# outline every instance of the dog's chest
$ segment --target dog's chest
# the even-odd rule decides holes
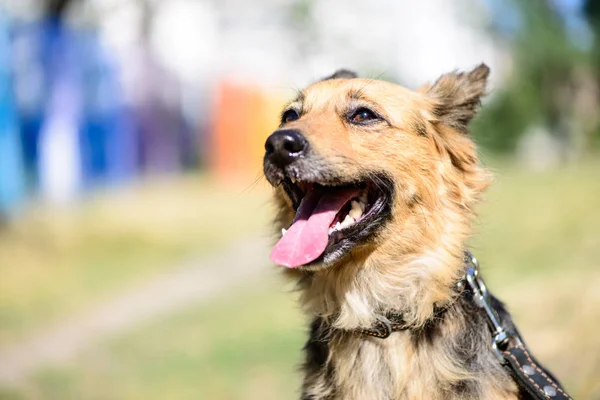
[[[399,332],[384,340],[359,336],[347,337],[342,340],[332,342],[330,348],[330,360],[335,371],[333,375],[337,387],[335,399],[365,399],[382,400],[397,399],[399,400],[448,398],[444,395],[436,396],[435,393],[443,393],[450,383],[459,381],[469,374],[463,369],[445,360],[445,356],[441,351],[415,345],[407,332]]]
[[[407,336],[403,334],[397,334],[384,341],[378,339],[362,337],[347,337],[332,341],[330,345],[330,362],[334,371],[333,378],[336,389],[336,399],[363,399],[370,398],[376,400],[408,398],[402,395],[407,391],[407,382],[405,378],[415,374],[412,358],[414,350]]]
[[[473,371],[466,370],[462,362],[436,346],[426,345],[416,345],[407,332],[398,332],[384,340],[359,336],[346,336],[332,339],[328,344],[328,352],[327,365],[314,372],[313,377],[308,377],[306,391],[317,396],[307,398],[322,399],[349,400],[370,399],[374,400],[451,399],[481,398],[492,399],[515,399],[514,395],[508,396],[506,392],[496,390],[493,385],[486,385],[473,375]]]

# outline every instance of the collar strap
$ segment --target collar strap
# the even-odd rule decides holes
[[[355,332],[360,334],[379,338],[384,339],[390,336],[394,332],[409,329],[409,327],[404,320],[402,314],[389,312],[384,317],[380,317],[373,325],[370,329],[356,329]]]
[[[354,330],[355,333],[375,337],[382,339],[388,338],[393,332],[417,328],[406,323],[401,313],[391,311],[380,317],[377,320],[370,329],[361,328]],[[456,283],[456,292],[454,298],[442,307],[435,306],[434,309],[432,319],[438,318],[456,302],[462,295],[466,286],[467,281],[465,275]]]
[[[529,352],[516,331],[505,326],[502,322],[491,301],[491,296],[479,273],[479,266],[477,260],[469,251],[465,251],[465,262],[467,266],[465,278],[475,304],[485,312],[492,336],[491,347],[501,365],[509,372],[519,387],[524,396],[521,398],[536,400],[552,399],[561,400],[573,400],[570,396],[561,386],[557,379],[548,371],[541,366]]]

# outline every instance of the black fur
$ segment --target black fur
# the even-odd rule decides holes
[[[309,371],[312,370],[319,370],[324,367],[329,354],[327,332],[326,333],[327,328],[322,319],[317,317],[312,323],[309,339],[304,348],[306,355],[306,359],[304,365],[305,370]]]
[[[305,361],[302,368],[307,377],[320,375],[325,370],[325,380],[332,383],[333,366],[328,364],[329,350],[329,340],[330,334],[329,329],[322,318],[317,318],[312,321],[310,335],[308,340],[304,347],[305,355]],[[306,392],[308,382],[311,380],[306,378],[301,397],[301,400],[328,400],[321,398],[318,399]],[[333,391],[330,397],[333,397]]]

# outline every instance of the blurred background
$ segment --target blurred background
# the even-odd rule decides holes
[[[594,0],[425,0],[419,1],[359,0],[0,0],[0,399],[298,399],[300,375],[297,371],[306,326],[291,288],[267,259],[272,238],[269,190],[260,171],[264,140],[276,127],[282,104],[307,84],[343,67],[358,71],[361,76],[385,79],[415,88],[449,70],[471,68],[483,61],[492,67],[492,92],[472,127],[484,161],[495,172],[496,182],[483,203],[471,247],[481,262],[489,287],[508,304],[534,353],[554,371],[577,399],[600,399],[600,203],[600,1]]]

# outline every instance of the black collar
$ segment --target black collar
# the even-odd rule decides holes
[[[388,338],[394,332],[418,328],[406,323],[401,312],[394,311],[390,311],[380,316],[370,329],[362,328],[355,329],[355,333],[375,337],[382,339]],[[468,286],[468,275],[469,267],[475,266],[475,270],[479,270],[476,264],[476,260],[469,251],[465,251],[464,258],[465,273],[456,284],[454,294],[452,299],[442,306],[435,306],[430,320],[438,320],[463,294]]]
[[[413,329],[417,329],[419,328],[406,323],[401,313],[396,312],[388,312],[377,320],[370,329],[363,329],[359,328],[354,331],[360,334],[384,339],[390,336],[393,332]],[[457,291],[453,299],[451,300],[445,305],[441,307],[435,306],[430,321],[437,320],[461,297],[464,292],[464,287],[465,277],[457,284]]]

